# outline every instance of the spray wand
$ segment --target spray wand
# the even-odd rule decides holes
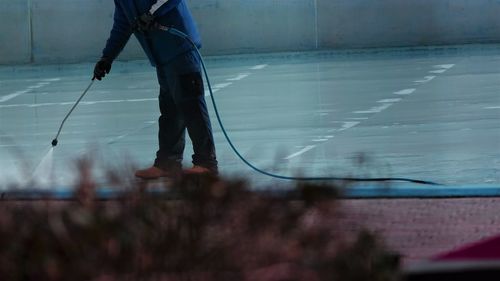
[[[82,94],[72,107],[63,120],[59,128],[55,138],[53,139],[51,143],[52,147],[55,147],[58,143],[58,138],[60,134],[64,124],[73,111],[83,98],[86,94],[93,84],[95,80],[95,76],[91,81],[90,83]]]

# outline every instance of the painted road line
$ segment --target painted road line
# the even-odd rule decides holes
[[[491,106],[489,107],[484,107],[484,109],[500,109],[500,106]]]
[[[125,135],[121,135],[112,139],[107,142],[107,144],[113,144],[117,142],[123,138],[129,135],[127,134],[123,134]]]
[[[157,101],[157,98],[146,98],[144,99],[131,99],[115,100],[111,100],[89,101],[83,101],[78,104],[80,105],[92,105],[99,104],[112,103],[133,102],[142,102]],[[11,108],[22,107],[31,108],[49,106],[61,106],[72,105],[76,102],[72,101],[70,102],[50,103],[28,104],[16,104],[4,105],[0,105],[0,108]]]
[[[455,64],[443,64],[439,65],[435,65],[432,67],[436,68],[440,68],[449,69],[455,66]]]
[[[91,92],[96,95],[103,94],[107,94],[112,93],[111,91],[103,90],[95,90]],[[154,92],[153,90],[152,92]]]
[[[429,73],[438,74],[440,74],[445,72],[449,69],[438,69],[440,70],[435,70],[429,71]]]
[[[205,97],[209,97],[210,95],[210,91],[207,89],[205,89]],[[217,92],[221,90],[219,89],[212,89],[212,93],[216,93]]]
[[[328,116],[329,114],[330,113],[322,112],[314,112],[313,115],[318,116]]]
[[[27,87],[27,88],[31,90],[31,89],[35,89],[43,87],[45,85],[36,84],[38,85],[35,85]]]
[[[285,160],[289,160],[302,154],[316,147],[315,145],[309,145],[305,147],[299,151],[288,156],[283,159]]]
[[[361,123],[362,122],[356,121],[344,121],[340,122],[343,123],[341,127],[341,128],[329,129],[326,131],[330,133],[333,132],[337,132],[344,131],[346,130],[354,127]],[[330,139],[334,137],[333,135],[329,135],[324,137]],[[338,121],[334,121],[331,123],[341,123]],[[363,120],[369,119],[367,118],[363,118]],[[349,119],[353,119],[355,118],[351,118]],[[357,119],[355,120],[360,120],[358,119]]]
[[[157,101],[157,98],[145,98],[143,99],[133,99],[117,100],[113,100],[95,101],[85,101],[80,103],[80,104],[85,105],[90,105],[108,103],[113,103],[132,102],[144,102],[153,101]]]
[[[409,88],[411,89],[406,89],[395,92],[392,94],[401,95],[409,95],[416,91],[416,89],[414,88]]]
[[[49,82],[54,82],[59,81],[62,79],[58,77],[54,77],[56,78],[52,78],[42,79],[42,81]]]
[[[354,127],[358,125],[359,123],[360,125],[360,122],[346,121],[348,122],[344,122],[344,123],[340,129],[337,131],[343,131]]]
[[[215,84],[212,88],[212,92],[214,93],[233,84],[232,82],[227,82],[229,83],[223,83]],[[251,75],[251,73],[246,72],[244,73],[240,73],[236,76],[231,78],[226,79],[226,81],[239,81]],[[264,68],[268,66],[267,64],[263,64],[259,65],[256,65],[252,67],[248,69],[255,70],[259,70]],[[205,89],[205,93],[206,91],[205,97],[209,97],[210,96],[209,91],[208,89]]]
[[[32,136],[30,137],[39,136],[53,136],[53,132],[45,131],[44,132],[38,133],[34,133],[28,134],[30,133],[22,134],[18,134],[12,136],[14,137],[21,137]],[[85,130],[86,131],[66,131],[65,130],[64,135],[88,135],[89,131]]]
[[[147,125],[145,125],[135,129],[128,132],[112,138],[107,141],[106,144],[111,145],[109,144],[114,144],[118,142],[122,139],[131,135],[133,135],[139,132],[148,128],[152,127],[157,122],[151,123],[148,122],[150,121],[144,123]]]
[[[41,80],[46,82],[40,82],[35,85],[28,86],[27,89],[15,92],[11,94],[9,94],[5,96],[0,97],[0,103],[8,101],[19,96],[27,93],[32,91],[34,89],[40,88],[44,86],[49,85],[52,81],[54,79],[59,79],[60,81],[60,78],[52,78],[49,80]]]
[[[226,79],[226,81],[238,81],[243,79],[249,76],[251,74],[249,73],[241,73],[239,74],[235,77]]]
[[[250,68],[252,70],[260,70],[267,67],[269,65],[267,64],[260,64],[262,65],[257,65]]]
[[[5,96],[0,97],[0,103],[8,101],[21,95],[26,93],[30,92],[30,89],[25,90],[19,91],[9,94]]]
[[[218,89],[222,89],[227,87],[233,84],[232,82],[227,82],[229,83],[222,83],[216,84],[211,88]]]
[[[387,103],[380,106],[372,107],[371,109],[363,111],[355,111],[352,113],[359,114],[368,114],[379,113],[388,108],[393,105],[391,104],[393,103]]]
[[[398,102],[402,100],[401,98],[395,98],[391,99],[383,99],[376,102],[378,103],[393,103]]]
[[[50,78],[44,79],[40,78],[36,78],[34,79],[5,79],[1,81],[0,82],[0,83],[13,82],[22,82],[26,83],[39,82],[53,82],[61,80],[61,78]]]
[[[324,142],[330,140],[326,138],[317,138],[319,139],[314,139],[311,141],[316,142]]]
[[[413,82],[416,83],[425,83],[429,82],[435,78],[437,77],[435,76],[425,76],[423,80],[417,80]]]

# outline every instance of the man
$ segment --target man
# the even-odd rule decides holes
[[[159,146],[153,166],[143,170],[137,170],[135,176],[145,179],[154,179],[162,177],[174,177],[180,174],[182,168],[181,164],[185,145],[185,133],[186,129],[192,141],[194,153],[192,157],[193,167],[184,172],[191,173],[210,173],[217,174],[218,170],[212,130],[204,96],[204,89],[199,60],[192,45],[186,40],[155,28],[156,24],[175,28],[188,35],[197,46],[201,47],[201,40],[190,12],[184,0],[114,0],[115,5],[114,24],[101,58],[97,63],[94,70],[94,78],[100,80],[110,71],[112,63],[125,46],[132,34],[136,36],[151,63],[156,69],[160,87],[159,102],[160,113],[158,138]]]

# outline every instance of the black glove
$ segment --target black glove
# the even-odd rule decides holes
[[[155,27],[155,18],[151,13],[147,12],[143,14],[139,16],[140,17],[136,19],[135,28],[140,32],[145,32],[153,30]]]
[[[112,63],[109,59],[103,58],[101,58],[96,64],[94,70],[94,75],[93,79],[101,80],[107,74],[110,72]]]

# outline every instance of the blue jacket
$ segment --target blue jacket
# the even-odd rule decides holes
[[[156,0],[114,0],[115,4],[114,23],[108,40],[106,46],[103,51],[103,57],[113,60],[119,55],[130,38],[133,32],[132,27],[137,17],[146,12],[156,3]],[[153,66],[158,65],[164,65],[180,54],[184,53],[192,48],[189,42],[183,39],[166,32],[159,30],[155,30],[144,34],[137,32],[134,33],[141,45]],[[157,22],[165,26],[173,27],[185,33],[201,48],[201,40],[194,21],[190,12],[184,0],[170,0],[155,12]]]

